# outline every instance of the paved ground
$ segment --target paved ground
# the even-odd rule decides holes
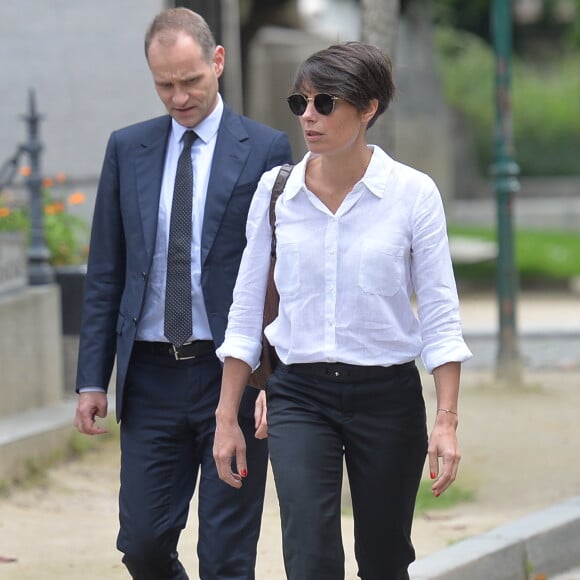
[[[519,338],[521,365],[528,370],[539,371],[552,369],[565,371],[572,370],[580,370],[580,294],[569,293],[525,292],[516,297],[516,327]],[[498,346],[497,335],[499,323],[497,298],[486,293],[470,294],[461,297],[461,312],[465,336],[474,354],[473,358],[464,365],[465,370],[484,369],[493,369],[497,363]]]
[[[496,308],[489,296],[470,296],[462,299],[463,317],[466,336],[477,357],[465,366],[460,408],[460,437],[463,459],[457,485],[474,493],[473,501],[448,510],[431,511],[415,520],[414,539],[419,557],[433,553],[455,541],[469,537],[579,494],[580,485],[580,425],[577,418],[580,401],[580,351],[566,337],[580,331],[580,310],[577,296],[536,294],[523,296],[520,306],[520,327],[523,349],[527,353],[527,337],[532,332],[546,340],[552,335],[562,335],[552,357],[540,366],[531,358],[546,353],[545,347],[524,356],[523,384],[518,387],[500,386],[495,377],[494,366]],[[7,580],[114,580],[127,578],[114,548],[117,520],[118,453],[115,440],[104,444],[78,461],[57,466],[49,472],[44,484],[15,490],[0,500],[0,578]],[[279,520],[274,490],[269,484],[265,510],[257,573],[258,580],[280,580],[284,578],[280,548]],[[195,579],[195,519],[194,515],[180,546],[184,561]],[[347,579],[352,580],[357,576],[352,551],[352,520],[346,512],[343,519],[347,562]],[[430,379],[425,379],[425,395],[430,419],[433,415],[434,399]],[[489,346],[487,356],[471,337],[477,337]],[[487,365],[476,361],[483,355],[488,357]],[[2,563],[2,558],[16,561]]]

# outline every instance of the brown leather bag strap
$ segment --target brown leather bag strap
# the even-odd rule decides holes
[[[287,180],[294,167],[292,164],[283,164],[280,169],[272,189],[269,210],[269,219],[272,232],[271,253],[272,258],[276,258],[276,246],[275,223],[276,216],[275,215],[275,206],[278,198],[283,191]]]

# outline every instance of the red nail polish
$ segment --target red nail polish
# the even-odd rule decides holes
[[[436,474],[435,472],[431,472],[430,475],[431,479],[435,479],[436,478]]]
[[[241,471],[241,475],[242,477],[246,477],[247,475],[247,471],[246,469],[242,469]]]

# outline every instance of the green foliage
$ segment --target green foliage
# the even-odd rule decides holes
[[[43,194],[43,222],[46,245],[50,249],[52,266],[85,264],[87,257],[87,246],[86,242],[88,227],[84,220],[67,212],[63,203],[53,199],[49,191],[45,190]],[[0,203],[0,232],[21,231],[30,236],[30,222],[29,211],[27,207],[11,208]]]
[[[523,174],[531,176],[580,174],[580,168],[580,80],[580,53],[560,59],[555,65],[540,68],[519,62],[514,68],[513,89],[513,103],[514,137],[516,152],[516,160],[520,166]]]
[[[435,510],[448,509],[453,507],[460,503],[468,502],[474,500],[474,493],[470,490],[466,489],[455,483],[442,494],[438,497],[433,496],[431,489],[432,482],[423,479],[420,484],[415,507],[415,517],[419,516],[428,511]]]
[[[516,265],[521,282],[537,283],[544,281],[547,285],[551,282],[565,281],[573,277],[580,276],[580,233],[572,232],[533,230],[515,230],[514,242]],[[495,262],[483,262],[478,264],[458,264],[454,267],[457,280],[486,281],[495,280]],[[476,228],[452,226],[448,229],[450,234],[490,241],[497,241],[496,231],[486,228]]]
[[[76,459],[85,455],[97,449],[109,441],[118,441],[120,434],[120,428],[112,415],[103,420],[98,420],[99,425],[107,430],[107,433],[93,438],[75,431],[72,435],[67,452],[67,457]]]
[[[571,48],[576,49],[576,50],[580,49],[580,0],[574,0],[576,9],[576,17],[573,22],[568,33],[568,40],[570,44]]]
[[[439,65],[444,92],[449,105],[465,115],[474,134],[479,165],[483,174],[487,173],[492,160],[494,110],[493,105],[493,94],[494,64],[492,52],[484,41],[474,35],[458,32],[449,28],[438,28],[436,37],[439,59]]]
[[[87,226],[83,220],[76,216],[66,213],[45,216],[44,225],[46,238],[46,242],[51,252],[51,261],[53,265],[75,265],[85,263],[87,258],[87,251],[83,241],[86,235]]]
[[[474,33],[485,39],[489,34],[489,22],[490,18],[489,14],[490,6],[489,0],[470,0],[468,3],[463,0],[433,0],[433,9],[436,23],[446,26],[456,28]]]
[[[580,147],[580,80],[580,54],[571,54],[563,57],[549,66],[531,65],[518,60],[513,64],[512,101],[515,158],[523,176],[556,175],[575,175],[580,173],[579,155]],[[451,106],[465,115],[474,133],[479,164],[482,174],[486,175],[493,160],[494,94],[494,58],[492,49],[482,40],[473,35],[443,28],[437,32],[440,71],[447,100]]]
[[[575,17],[562,18],[562,4],[567,3],[560,0],[542,0],[542,11],[535,23],[519,23],[515,17],[513,23],[514,49],[518,55],[524,57],[532,52],[552,52],[567,48],[576,49],[580,48],[580,0],[569,0],[575,7]],[[433,9],[434,20],[436,24],[461,30],[473,34],[489,42],[491,41],[491,15],[493,3],[488,0],[432,0],[431,4]],[[519,42],[521,36],[529,38],[533,37],[533,43]],[[410,2],[401,0],[401,6],[403,13]]]

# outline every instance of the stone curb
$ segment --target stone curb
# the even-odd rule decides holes
[[[25,411],[6,417],[0,418],[0,484],[7,483],[26,476],[27,472],[36,459],[41,461],[54,453],[60,452],[71,438],[74,431],[73,423],[76,401],[71,398],[55,404],[40,408]]]
[[[575,497],[546,509],[453,545],[446,549],[414,562],[409,569],[411,580],[528,580],[530,574],[538,575],[543,574],[549,577],[554,574],[565,572],[580,565],[580,496]]]

